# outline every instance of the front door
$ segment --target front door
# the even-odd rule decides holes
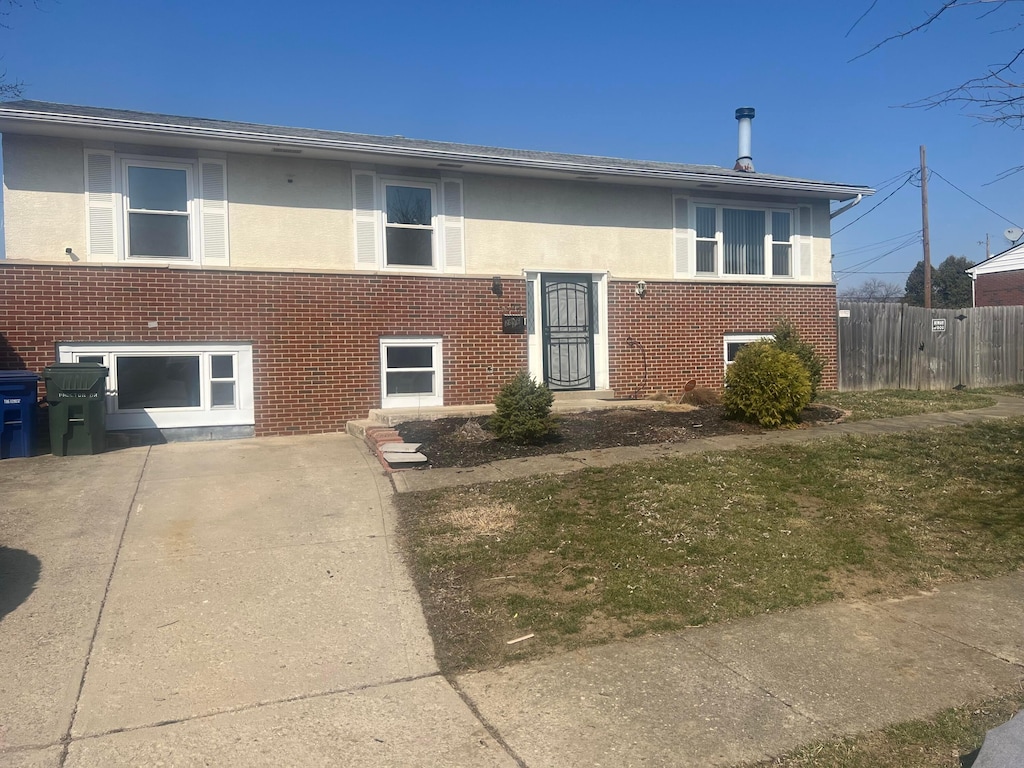
[[[572,275],[546,274],[541,276],[541,296],[544,376],[546,385],[553,390],[591,390],[595,388],[594,375],[594,343],[592,279],[591,275]]]

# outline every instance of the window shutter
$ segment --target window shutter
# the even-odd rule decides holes
[[[690,263],[691,237],[691,229],[689,225],[689,215],[688,199],[680,197],[673,198],[674,206],[674,243],[675,277],[687,277],[692,276],[693,270]]]
[[[796,250],[799,260],[799,277],[811,279],[813,276],[813,242],[811,220],[811,207],[801,206],[798,212],[798,224],[796,242]]]
[[[376,183],[376,176],[373,172],[363,171],[353,171],[353,191],[355,238],[355,263],[357,268],[377,269],[379,264],[378,253],[378,245]]]
[[[85,185],[87,209],[86,227],[86,244],[89,261],[115,261],[117,257],[116,215],[117,199],[114,186],[115,165],[113,152],[87,149],[85,153]]]
[[[228,224],[228,206],[226,190],[226,165],[224,161],[210,158],[199,158],[200,192],[199,206],[201,237],[201,263],[210,265],[225,266],[229,264]]]
[[[464,243],[464,221],[462,181],[458,179],[447,178],[442,180],[442,201],[444,218],[443,233],[444,272],[465,272]]]

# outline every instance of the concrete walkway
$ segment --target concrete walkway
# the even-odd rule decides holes
[[[615,644],[446,680],[439,675],[415,591],[395,547],[390,483],[361,441],[344,434],[135,448],[87,457],[11,459],[0,464],[0,766],[396,766],[726,766],[774,755],[815,739],[869,729],[1013,689],[1024,679],[1024,573],[883,603],[838,603]],[[475,482],[697,450],[753,446],[839,434],[897,431],[1024,414],[1024,400],[1007,399],[982,411],[853,424],[691,443],[514,462],[480,472],[408,471],[395,477]]]

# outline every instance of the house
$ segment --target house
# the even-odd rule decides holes
[[[974,307],[1024,305],[1024,243],[1014,246],[966,270],[973,282]]]
[[[586,390],[601,398],[680,392],[686,381],[721,389],[725,368],[740,343],[767,333],[779,317],[788,317],[829,361],[823,385],[836,385],[836,295],[830,267],[830,201],[858,200],[872,189],[757,173],[748,158],[751,110],[740,110],[741,161],[736,169],[551,153],[222,121],[29,101],[0,103],[7,258],[0,262],[0,368],[40,369],[55,361],[97,361],[109,367],[108,429],[160,429],[167,438],[331,432],[377,408],[419,408],[492,402],[501,385],[524,367],[554,390]]]

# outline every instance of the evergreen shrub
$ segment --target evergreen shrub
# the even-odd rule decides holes
[[[789,319],[779,319],[773,330],[775,344],[779,349],[796,355],[807,371],[810,379],[812,401],[816,397],[820,384],[825,363],[825,359],[816,353],[813,345],[802,340],[794,324]]]
[[[723,401],[726,417],[757,423],[766,428],[773,428],[796,422],[800,413],[811,401],[811,389],[810,376],[801,361],[795,354],[785,351],[772,341],[760,341],[746,345],[739,350],[733,363],[728,367]]]
[[[519,444],[528,444],[541,442],[556,431],[556,421],[551,412],[553,396],[550,390],[544,385],[537,382],[526,372],[522,371],[504,385],[495,401],[496,410],[489,422],[490,430],[500,439]]]

